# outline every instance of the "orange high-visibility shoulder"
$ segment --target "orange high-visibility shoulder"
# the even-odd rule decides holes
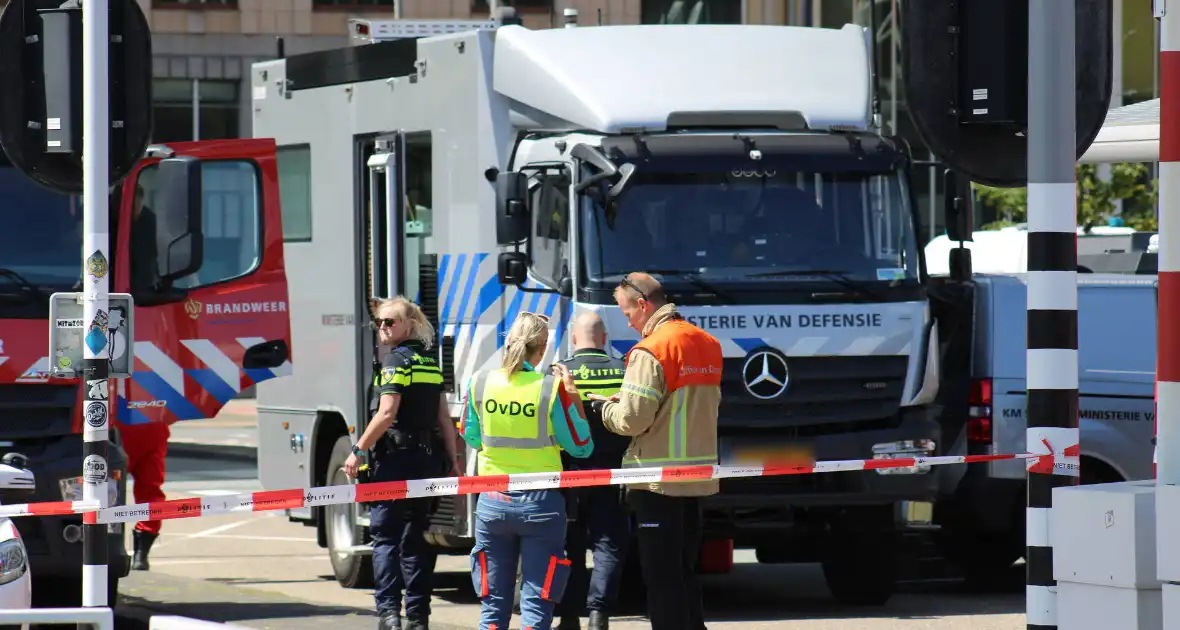
[[[640,349],[650,352],[657,360],[663,369],[667,392],[671,393],[683,387],[694,386],[720,386],[723,360],[721,346],[717,339],[693,324],[682,320],[673,320],[659,325],[652,333],[635,345],[627,355],[628,363],[633,350]]]

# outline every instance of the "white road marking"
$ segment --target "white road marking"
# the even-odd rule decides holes
[[[201,537],[205,538],[265,541],[277,541],[306,542],[315,543],[317,539],[309,537],[295,537],[252,535],[234,535],[211,534]]]

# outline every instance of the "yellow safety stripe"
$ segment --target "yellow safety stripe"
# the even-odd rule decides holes
[[[436,366],[423,366],[415,365],[411,367],[404,366],[388,367],[382,368],[379,374],[374,377],[374,386],[395,385],[401,387],[407,387],[413,384],[443,384],[443,378],[441,370]]]
[[[620,389],[646,399],[659,403],[661,398],[657,390],[644,386],[632,383],[623,383]]]
[[[718,459],[716,455],[690,458],[686,457],[670,457],[658,458],[644,457],[640,460],[628,460],[623,462],[623,468],[630,468],[647,467],[655,465],[715,465]]]

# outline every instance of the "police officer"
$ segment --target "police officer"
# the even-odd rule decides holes
[[[619,486],[598,486],[567,491],[567,500],[576,505],[569,510],[571,518],[567,531],[566,550],[571,563],[570,584],[558,608],[561,619],[560,630],[579,630],[579,616],[583,602],[589,611],[589,630],[608,630],[610,610],[614,607],[630,535],[630,517]],[[571,340],[575,348],[573,356],[562,363],[568,368],[584,401],[588,393],[609,397],[619,392],[623,382],[624,366],[622,361],[611,357],[605,350],[606,332],[601,317],[587,310],[576,318],[571,331]],[[618,469],[631,439],[610,432],[603,426],[600,412],[586,404],[587,419],[595,446],[593,457],[581,461],[562,455],[566,469]],[[593,570],[587,575],[585,557],[588,546],[593,549]]]
[[[374,378],[374,394],[370,407],[374,415],[343,466],[347,475],[356,477],[363,452],[372,449],[372,482],[384,482],[433,477],[446,469],[457,477],[460,473],[453,426],[443,391],[442,374],[436,359],[427,353],[435,337],[435,331],[418,306],[401,296],[393,299],[374,301],[372,312],[381,345],[392,347]],[[404,500],[375,502],[370,506],[370,531],[372,539],[376,605],[380,630],[402,630],[401,599],[405,592],[406,630],[428,630],[432,578],[436,557],[425,541],[431,499]],[[450,465],[444,469],[435,447],[440,434]]]
[[[547,316],[524,312],[514,322],[507,337],[501,369],[477,373],[466,388],[462,436],[469,446],[478,450],[477,475],[561,472],[560,449],[582,459],[592,454],[594,445],[583,415],[581,400],[570,372],[561,364],[553,366],[556,377],[538,373],[535,367],[545,354],[549,336]],[[480,493],[476,510],[475,543],[471,553],[473,586],[482,606],[479,630],[507,630],[511,618],[518,557],[521,565],[521,628],[551,630],[554,605],[561,600],[568,580],[569,564],[564,551],[566,518],[565,501],[559,490],[507,491]]]

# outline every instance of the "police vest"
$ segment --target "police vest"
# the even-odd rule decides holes
[[[619,393],[623,384],[625,368],[622,361],[611,357],[602,350],[577,350],[573,356],[561,362],[569,368],[583,401],[589,401],[588,393],[609,397]],[[618,468],[621,464],[622,457],[630,443],[630,438],[613,433],[606,429],[601,418],[601,408],[585,404],[586,418],[596,448],[590,458],[580,459],[564,456],[566,469]]]
[[[478,475],[489,475],[540,472],[560,472],[562,468],[560,449],[557,445],[550,419],[551,410],[558,400],[555,377],[530,371],[520,371],[509,376],[502,369],[477,373],[471,388],[473,404],[478,414],[482,448],[477,457]]]

